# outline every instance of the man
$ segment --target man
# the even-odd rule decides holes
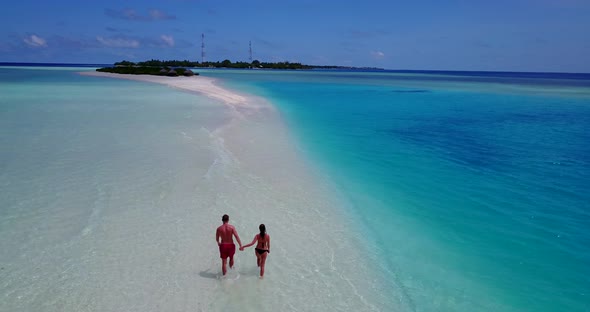
[[[235,251],[235,246],[232,235],[233,237],[234,235],[241,249],[242,245],[239,236],[234,226],[229,224],[229,217],[226,213],[222,218],[223,224],[217,228],[216,233],[216,242],[218,243],[220,254],[222,261],[222,271],[223,275],[226,275],[227,269],[227,258],[229,257],[230,260],[229,263],[230,268],[233,268],[234,263],[233,258]]]

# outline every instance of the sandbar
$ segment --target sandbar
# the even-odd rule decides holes
[[[147,75],[140,75],[122,74],[108,73],[92,71],[80,72],[80,75],[89,76],[113,78],[155,83],[186,91],[199,93],[211,98],[223,101],[225,103],[231,105],[246,105],[247,102],[245,97],[215,84],[215,79],[201,76],[181,77],[174,77]]]

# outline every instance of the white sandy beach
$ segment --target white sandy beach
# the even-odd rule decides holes
[[[222,88],[214,84],[214,79],[200,76],[182,77],[174,77],[147,75],[131,75],[110,73],[91,71],[80,72],[81,75],[89,76],[113,78],[123,79],[162,84],[170,87],[179,89],[184,91],[197,92],[207,96],[225,102],[223,103],[235,104],[246,103],[246,98],[245,97]]]

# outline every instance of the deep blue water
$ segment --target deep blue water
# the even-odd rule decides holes
[[[586,189],[590,182],[590,80],[586,75],[487,73],[455,74],[370,72],[265,72],[205,71],[204,75],[226,79],[231,86],[271,98],[286,119],[305,153],[321,166],[352,206],[346,213],[359,221],[359,235],[366,237],[368,256],[374,259],[384,278],[404,291],[404,299],[417,311],[587,311],[590,307],[590,198]]]

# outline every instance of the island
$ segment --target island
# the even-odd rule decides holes
[[[181,67],[158,66],[154,66],[142,64],[137,64],[130,62],[124,61],[119,63],[115,63],[115,66],[111,67],[105,67],[96,69],[96,71],[101,72],[122,74],[145,75],[172,76],[170,77],[187,76],[194,76],[199,74],[192,71],[192,70]]]
[[[227,59],[220,62],[196,62],[185,60],[181,61],[177,60],[172,60],[164,61],[152,59],[152,60],[137,63],[124,60],[124,61],[114,63],[113,67],[105,67],[97,69],[96,71],[123,74],[147,75],[170,76],[187,76],[200,75],[187,68],[223,68],[246,69],[280,69],[284,70],[311,69],[345,69],[349,70],[353,69],[362,70],[383,70],[379,68],[371,68],[365,67],[361,68],[340,66],[322,65],[307,65],[295,62],[261,62],[257,60],[250,62],[242,62],[244,61],[233,62]]]

